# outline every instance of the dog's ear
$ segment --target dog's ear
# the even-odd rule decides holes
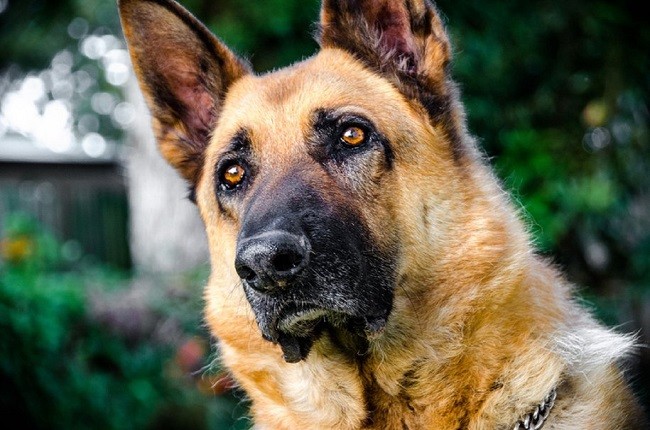
[[[137,78],[153,118],[153,125],[160,151],[170,164],[178,170],[183,177],[192,183],[196,183],[202,165],[203,153],[219,114],[225,92],[233,82],[250,71],[246,63],[239,59],[200,22],[173,0],[118,0],[121,23]]]
[[[322,48],[339,48],[348,51],[368,66],[381,73],[401,89],[412,94],[416,85],[418,90],[426,89],[439,94],[441,85],[446,81],[451,57],[451,48],[447,34],[440,16],[435,7],[429,0],[323,0],[320,19],[319,41]]]

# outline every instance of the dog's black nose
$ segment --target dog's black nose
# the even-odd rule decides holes
[[[296,278],[308,264],[309,254],[309,244],[305,236],[299,236],[280,230],[273,230],[242,240],[237,246],[235,264],[235,268],[240,278],[252,288],[260,292],[269,293],[285,285]]]

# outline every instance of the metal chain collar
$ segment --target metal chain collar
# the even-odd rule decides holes
[[[553,389],[535,409],[535,410],[516,423],[513,430],[538,430],[542,428],[545,422],[548,417],[556,399],[556,388]]]

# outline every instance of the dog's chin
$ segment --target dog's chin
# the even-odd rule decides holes
[[[300,306],[291,306],[281,311],[277,316],[271,330],[262,330],[265,338],[277,344],[281,347],[285,361],[289,363],[295,363],[307,358],[313,346],[324,333],[334,331],[347,334],[359,339],[370,340],[380,335],[386,324],[387,316],[373,317],[351,315],[310,305],[302,305]]]

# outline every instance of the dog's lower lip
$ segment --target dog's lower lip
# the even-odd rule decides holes
[[[311,305],[303,305],[290,308],[289,310],[283,311],[277,322],[277,327],[278,331],[298,335],[308,335],[321,320],[328,314],[328,310]]]
[[[329,312],[328,311],[315,305],[301,304],[291,304],[280,311],[275,323],[275,342],[279,344],[283,352],[285,361],[289,363],[294,363],[306,358],[310,351],[320,326]]]
[[[284,358],[287,363],[296,363],[306,358],[310,351],[314,341],[311,337],[298,337],[288,334],[279,333],[278,342],[282,350]]]

